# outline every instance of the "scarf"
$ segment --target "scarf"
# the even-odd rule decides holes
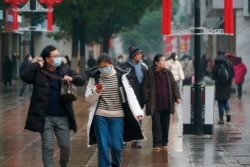
[[[128,62],[133,68],[135,71],[136,76],[140,84],[142,83],[144,77],[142,71],[141,67],[141,63],[140,62],[136,64],[130,59],[129,58]]]

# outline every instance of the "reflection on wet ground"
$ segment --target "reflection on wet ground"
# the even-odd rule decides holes
[[[143,124],[142,128],[147,140],[141,141],[142,149],[132,149],[129,142],[124,148],[122,167],[129,167],[179,167],[238,167],[242,166],[245,167],[250,166],[250,110],[250,94],[243,94],[242,99],[237,99],[233,93],[230,100],[232,116],[232,122],[221,125],[217,125],[218,117],[217,104],[215,104],[214,111],[214,118],[213,135],[203,135],[199,136],[182,134],[182,108],[178,106],[176,114],[172,116],[171,123],[169,147],[167,151],[162,150],[158,152],[152,151],[151,118],[147,117],[143,120]],[[38,133],[34,133],[23,129],[28,107],[29,100],[27,94],[23,101],[18,100],[18,87],[15,87],[11,90],[5,90],[1,87],[0,94],[0,167],[42,167],[41,156],[41,149],[40,137]],[[72,148],[72,155],[70,163],[71,167],[97,167],[97,154],[96,145],[88,149],[86,145],[86,127],[89,104],[85,103],[83,95],[85,93],[80,88],[78,100],[74,104],[78,125],[78,134],[71,133]],[[55,152],[54,159],[55,163],[55,167],[58,167],[58,161],[59,151],[57,145],[54,146]]]

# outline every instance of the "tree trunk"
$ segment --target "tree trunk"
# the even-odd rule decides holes
[[[72,55],[71,64],[71,68],[77,71],[79,71],[78,66],[78,58],[77,60],[78,54],[78,43],[79,39],[78,34],[77,28],[78,30],[78,26],[76,21],[72,21]]]
[[[86,26],[83,22],[81,25],[82,26],[78,26],[81,27],[79,31],[80,41],[80,65],[79,63],[80,73],[83,74],[84,74],[85,70],[86,63],[85,56],[85,52],[86,36]]]

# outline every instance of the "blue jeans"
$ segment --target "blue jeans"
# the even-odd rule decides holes
[[[60,166],[63,167],[67,167],[69,161],[70,155],[70,147],[71,149],[70,140],[70,130],[69,126],[68,117],[66,116],[46,116],[45,119],[44,131],[41,133],[42,145],[42,156],[44,167],[54,167],[53,156],[53,151],[54,145],[53,141],[54,133],[55,133],[60,151]]]
[[[112,164],[116,166],[120,166],[123,148],[123,136],[124,122],[124,118],[122,117],[107,117],[99,116],[95,115],[94,120],[94,125],[96,136],[98,147],[98,167],[110,167],[111,165]],[[110,160],[110,155],[109,148],[111,151],[112,163]]]
[[[222,117],[224,116],[224,110],[227,112],[229,112],[230,108],[228,102],[228,100],[217,100],[218,104],[219,116]]]

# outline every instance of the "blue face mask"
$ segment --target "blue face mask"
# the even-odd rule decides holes
[[[106,75],[110,73],[111,69],[111,67],[105,67],[103,68],[99,68],[99,71],[102,73],[100,74]]]
[[[52,65],[55,67],[59,67],[61,65],[62,61],[60,57],[56,57],[55,59],[54,57],[54,63]]]

